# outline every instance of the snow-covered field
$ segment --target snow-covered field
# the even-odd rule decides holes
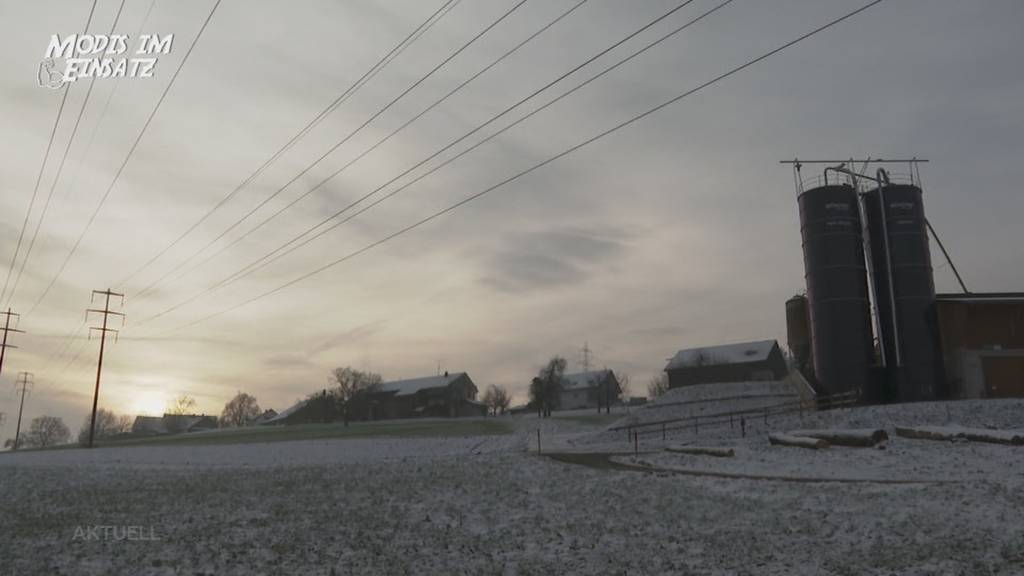
[[[736,457],[722,458],[653,452],[638,458],[661,469],[645,473],[565,464],[533,454],[538,426],[545,449],[627,450],[625,434],[602,431],[584,420],[552,419],[539,424],[535,416],[515,417],[517,433],[506,436],[435,438],[368,438],[199,446],[158,446],[0,454],[0,574],[816,574],[1024,574],[1024,447],[892,438],[885,449],[833,447],[822,451],[767,446],[762,431],[752,426],[746,439],[723,430],[694,437],[679,433],[666,442],[736,447]],[[940,404],[856,409],[774,420],[772,430],[838,426],[906,424],[1023,427],[1024,403],[1017,401]],[[909,484],[779,481],[678,475],[674,468],[840,478],[926,480]],[[641,448],[654,450],[661,437],[642,440]]]

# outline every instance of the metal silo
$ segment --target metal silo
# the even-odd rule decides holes
[[[870,240],[874,284],[877,297],[876,305],[887,369],[887,382],[883,387],[883,399],[909,401],[933,399],[938,396],[942,378],[936,331],[935,291],[921,190],[917,185],[888,183],[874,188],[863,195]],[[879,170],[880,181],[888,182],[888,175]]]
[[[813,380],[813,363],[811,359],[812,349],[810,326],[809,306],[807,298],[802,295],[795,295],[785,302],[786,311],[787,343],[794,360],[796,369],[810,381]]]
[[[872,336],[861,218],[857,192],[852,186],[841,184],[828,185],[821,186],[804,191],[798,196],[801,224],[815,376],[822,393],[831,394],[853,391],[863,392],[868,386],[870,369],[873,359]]]

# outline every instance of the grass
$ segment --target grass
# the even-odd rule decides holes
[[[97,442],[97,447],[169,445],[211,445],[343,438],[402,437],[433,437],[495,435],[510,434],[513,430],[511,422],[494,419],[454,419],[450,420],[432,419],[428,420],[399,420],[372,422],[355,422],[346,427],[343,423],[311,424],[288,426],[262,426],[243,428],[233,428],[185,434],[165,435]],[[46,449],[77,448],[77,443]]]

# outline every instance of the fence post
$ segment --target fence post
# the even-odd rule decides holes
[[[745,437],[745,417],[741,416],[741,433],[742,437]]]
[[[695,416],[694,422],[695,430],[695,435],[699,435],[699,416]]]
[[[666,439],[666,424],[664,423],[662,423],[662,438],[664,442]]]
[[[537,430],[537,453],[541,455],[541,433],[539,427]]]
[[[638,457],[638,433],[634,433],[634,452],[635,458]]]
[[[731,412],[729,416],[730,418],[730,428],[731,430],[734,429],[733,416],[733,415]]]
[[[766,406],[764,409],[764,422],[767,426],[768,422],[768,409]]]

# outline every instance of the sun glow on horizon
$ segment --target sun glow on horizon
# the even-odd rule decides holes
[[[167,404],[167,400],[164,394],[159,391],[145,391],[138,394],[131,403],[131,410],[135,415],[156,416],[162,415],[166,410]]]

